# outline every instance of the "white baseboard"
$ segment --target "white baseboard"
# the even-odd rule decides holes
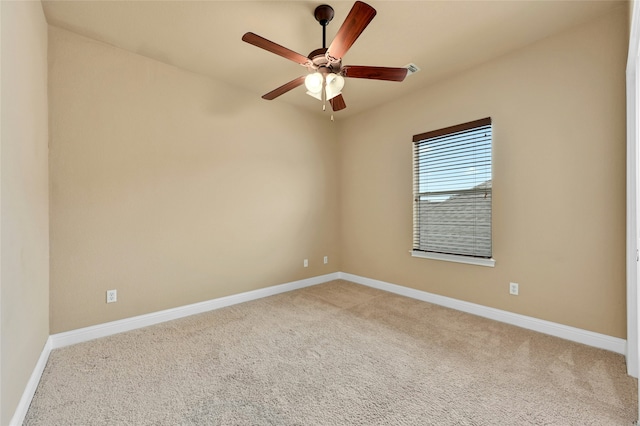
[[[282,293],[327,282],[338,279],[342,279],[419,300],[443,306],[487,318],[576,342],[622,354],[626,354],[626,340],[530,317],[455,299],[368,278],[346,273],[336,272],[328,274],[211,300],[93,326],[51,335],[47,341],[11,421],[9,426],[19,426],[23,422],[49,357],[51,350],[152,325]]]
[[[9,426],[18,426],[22,425],[48,360],[51,350],[74,344],[112,335],[176,319],[274,295],[339,279],[339,272],[328,274],[251,291],[175,308],[106,323],[56,334],[50,335],[24,391]]]
[[[58,348],[116,334],[205,312],[294,290],[338,279],[339,272],[324,275],[264,288],[179,307],[115,321],[70,331],[51,335],[52,349]]]
[[[41,378],[45,368],[52,348],[51,337],[49,337],[46,342],[42,352],[32,373],[12,418],[9,423],[10,426],[18,426],[22,425]]]
[[[626,356],[626,340],[569,326],[493,308],[418,290],[347,273],[339,273],[340,278],[349,281],[419,300],[450,308],[494,320],[579,343],[621,354]]]

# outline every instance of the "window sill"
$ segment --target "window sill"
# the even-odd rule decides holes
[[[491,258],[492,259],[476,258],[467,256],[446,254],[429,252],[417,251],[413,250],[410,254],[414,257],[424,258],[436,260],[440,260],[461,263],[476,265],[480,266],[493,267],[495,266],[495,259]]]

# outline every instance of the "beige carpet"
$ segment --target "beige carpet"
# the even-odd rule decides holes
[[[351,283],[336,281],[53,351],[24,423],[30,425],[630,425],[637,417],[637,381],[627,376],[622,356]]]

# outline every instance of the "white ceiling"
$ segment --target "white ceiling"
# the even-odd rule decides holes
[[[322,29],[312,15],[320,1],[74,1],[42,0],[48,23],[121,48],[246,89],[258,97],[307,72],[304,68],[283,58],[241,41],[242,34],[250,31],[304,55],[322,46]],[[565,1],[370,1],[378,14],[344,57],[343,64],[400,67],[412,62],[422,70],[401,83],[348,78],[343,93],[348,108],[337,113],[345,117],[400,97],[443,78],[604,14],[616,7],[626,7],[626,1]],[[305,94],[302,86],[270,102],[283,102],[321,113],[321,103]],[[330,1],[336,16],[326,29],[328,46],[352,6],[354,1]]]

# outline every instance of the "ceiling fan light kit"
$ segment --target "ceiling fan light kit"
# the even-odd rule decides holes
[[[323,86],[324,82],[324,78],[320,72],[314,72],[316,73],[311,73],[307,75],[304,82],[307,89],[307,94],[308,94],[321,100],[321,96],[320,96]]]
[[[307,68],[309,74],[295,79],[262,96],[265,100],[272,100],[303,84],[307,90],[307,94],[322,101],[329,101],[334,112],[346,108],[346,104],[342,95],[342,90],[345,84],[345,78],[351,78],[372,79],[390,81],[403,81],[407,74],[407,68],[400,68],[342,65],[342,58],[375,16],[377,11],[369,5],[360,1],[356,1],[343,23],[330,46],[326,49],[326,27],[335,15],[332,7],[324,4],[317,7],[314,12],[314,17],[323,28],[323,47],[313,51],[306,57],[302,55],[248,31],[243,35],[242,40],[250,44],[281,56]]]

